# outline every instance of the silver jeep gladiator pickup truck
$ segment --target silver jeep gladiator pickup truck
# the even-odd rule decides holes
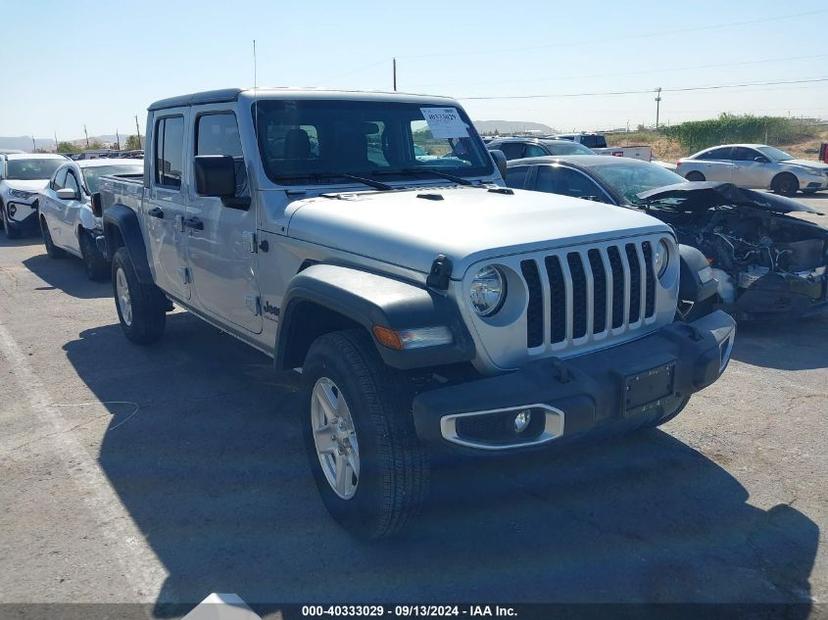
[[[736,330],[732,318],[718,311],[689,324],[677,319],[677,302],[690,303],[716,284],[702,255],[678,246],[670,227],[643,213],[596,204],[584,209],[579,199],[503,188],[501,153],[488,153],[464,110],[453,99],[399,94],[287,89],[249,90],[227,89],[164,99],[149,107],[144,179],[110,176],[101,181],[105,241],[119,320],[127,338],[141,345],[158,340],[174,303],[272,357],[277,370],[301,369],[305,392],[302,425],[311,468],[325,505],[336,520],[358,535],[374,539],[399,531],[423,503],[429,476],[429,456],[451,453],[494,455],[542,449],[605,431],[658,425],[678,414],[692,394],[715,382],[728,363]]]

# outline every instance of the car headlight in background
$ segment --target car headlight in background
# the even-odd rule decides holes
[[[480,269],[471,281],[469,296],[473,308],[480,317],[487,317],[493,315],[502,307],[506,296],[506,280],[500,269],[491,264]]]
[[[36,194],[34,192],[22,191],[24,190],[11,189],[9,192],[10,196],[21,199],[27,200],[31,198]]]
[[[670,252],[668,243],[665,239],[661,239],[656,246],[654,261],[654,268],[659,279],[664,275],[669,265]]]

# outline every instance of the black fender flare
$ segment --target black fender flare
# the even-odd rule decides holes
[[[704,301],[716,294],[718,287],[717,281],[712,278],[703,282],[700,273],[710,268],[709,262],[702,252],[695,247],[679,243],[680,269],[679,300],[690,301],[697,303]]]
[[[122,204],[114,204],[103,212],[103,225],[106,249],[105,257],[110,262],[116,250],[119,246],[125,247],[133,264],[138,280],[143,284],[150,284],[154,283],[143,236],[137,214],[130,208]]]
[[[367,330],[384,362],[391,367],[405,370],[452,364],[472,360],[475,354],[474,343],[453,301],[444,295],[416,284],[350,267],[328,264],[314,264],[296,274],[289,283],[280,307],[274,359],[277,370],[286,370],[293,366],[288,350],[295,331],[302,328],[303,307],[308,303],[319,306],[343,317]],[[378,343],[371,329],[376,325],[397,329],[445,326],[452,332],[453,342],[449,344],[399,351],[388,348]]]

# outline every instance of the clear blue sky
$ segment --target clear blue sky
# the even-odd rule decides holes
[[[0,100],[0,135],[81,138],[85,122],[91,134],[134,133],[134,114],[143,122],[146,107],[155,99],[204,89],[253,85],[251,41],[257,39],[259,85],[320,85],[361,89],[391,89],[391,57],[398,57],[398,89],[460,97],[500,95],[566,94],[828,77],[828,4],[823,0],[800,0],[791,4],[761,0],[581,2],[420,0],[406,3],[373,0],[280,2],[254,0],[185,2],[146,0],[90,1],[0,0],[3,96]],[[606,128],[654,122],[653,94],[513,100],[463,100],[472,118],[540,121],[561,130]],[[828,117],[828,82],[663,94],[662,121],[671,123],[712,116],[724,111]]]

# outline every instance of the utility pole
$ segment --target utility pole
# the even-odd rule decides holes
[[[393,89],[396,93],[397,89],[397,67],[396,60],[395,56],[392,60],[393,78]]]
[[[143,148],[142,147],[140,128],[137,115],[135,115],[135,119],[137,138],[138,136],[139,149]]]
[[[37,150],[35,137],[33,135],[31,137],[32,139],[33,151],[31,152],[35,153]]]
[[[86,125],[84,123],[84,132],[85,136],[86,148],[89,149],[90,147],[87,129]]]
[[[58,145],[59,144],[57,136],[56,131],[54,133],[55,147],[55,151],[56,153],[59,152]]]
[[[655,128],[657,129],[659,128],[660,114],[660,104],[662,100],[661,94],[662,90],[662,87],[658,87],[656,90],[656,96],[655,100],[657,105],[656,110],[656,117]]]
[[[121,151],[119,134],[117,127],[116,129],[116,146],[118,151]]]

